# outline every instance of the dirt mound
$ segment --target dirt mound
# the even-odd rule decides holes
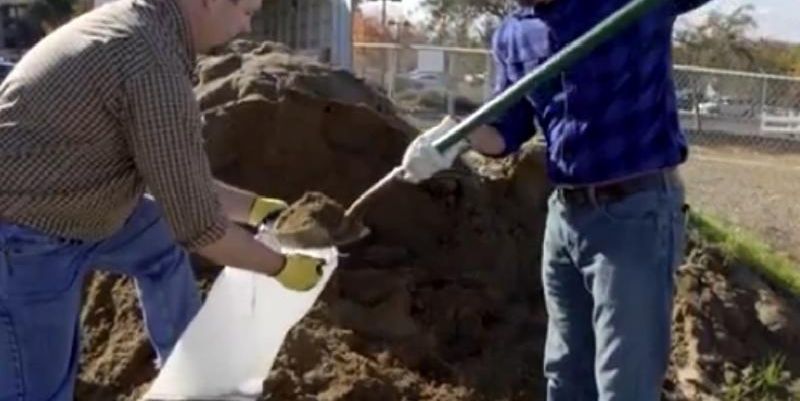
[[[364,217],[373,234],[365,241],[344,249],[340,267],[310,315],[291,331],[265,387],[270,395],[264,400],[352,401],[389,400],[540,400],[544,386],[540,368],[546,324],[539,280],[539,263],[547,189],[541,149],[532,146],[516,158],[493,162],[471,155],[456,169],[418,186],[396,182],[367,205]],[[414,130],[397,117],[388,99],[345,72],[334,70],[286,52],[280,44],[243,42],[201,61],[197,91],[204,112],[209,154],[216,174],[228,182],[262,193],[295,201],[308,191],[321,191],[345,206],[397,164]],[[676,350],[667,388],[669,398],[694,400],[693,394],[711,394],[711,390],[689,387],[725,382],[727,365],[742,368],[770,349],[792,352],[783,345],[795,340],[796,305],[766,302],[759,291],[734,280],[723,263],[714,268],[707,266],[709,252],[699,245],[690,265],[682,269],[675,328]],[[100,275],[90,284],[83,319],[86,332],[78,401],[133,400],[143,392],[153,375],[152,353],[142,333],[133,289],[128,281]],[[201,281],[206,288],[218,270],[200,268]],[[768,318],[759,310],[779,310],[787,312]],[[730,293],[742,298],[731,304]]]
[[[690,237],[690,250],[687,262],[679,271],[673,329],[673,352],[667,388],[671,400],[703,401],[720,399],[734,401],[800,400],[800,351],[797,346],[800,342],[800,303],[796,298],[771,285],[749,268],[726,258],[722,251],[705,243],[695,232]]]
[[[201,59],[199,69],[200,82],[197,93],[206,121],[205,133],[208,143],[209,154],[215,173],[223,179],[259,192],[288,199],[297,199],[306,191],[321,191],[347,205],[365,188],[377,180],[397,162],[415,130],[396,115],[389,100],[346,71],[332,69],[302,57],[279,51],[267,52],[279,47],[266,42],[248,53],[233,52]],[[234,47],[247,49],[253,47],[240,41]]]

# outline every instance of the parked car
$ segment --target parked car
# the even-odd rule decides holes
[[[443,89],[446,87],[446,76],[444,73],[440,72],[413,70],[407,73],[398,75],[396,79],[396,86],[398,90],[420,90]]]
[[[677,108],[681,111],[692,111],[694,103],[693,100],[693,93],[689,90],[686,89],[676,90],[676,100]]]
[[[701,114],[718,115],[736,117],[751,117],[755,115],[756,107],[755,103],[752,101],[747,99],[726,97],[720,97],[720,98],[700,103],[698,107]]]

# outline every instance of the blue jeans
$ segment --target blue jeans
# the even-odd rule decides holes
[[[0,401],[72,401],[79,356],[79,314],[83,279],[90,268],[96,266],[105,270],[132,276],[135,280],[148,334],[160,360],[167,357],[178,338],[200,307],[200,298],[187,252],[177,245],[157,203],[144,198],[121,229],[106,240],[91,243],[54,237],[23,226],[0,223],[0,352]]]
[[[603,202],[595,199],[578,204],[568,202],[557,189],[550,198],[543,249],[543,283],[548,319],[548,326],[544,365],[548,401],[659,401],[669,356],[674,274],[683,252],[685,231],[684,192],[682,185],[669,184],[668,180],[658,180],[642,190],[615,201]]]

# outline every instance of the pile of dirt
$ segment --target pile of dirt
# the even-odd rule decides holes
[[[309,190],[325,193],[343,204],[349,204],[365,188],[377,180],[399,160],[408,141],[417,132],[396,114],[389,100],[347,71],[334,69],[288,52],[275,44],[240,41],[233,46],[234,51],[201,59],[199,69],[200,82],[196,91],[206,122],[205,130],[212,167],[218,177],[257,192],[287,199],[297,199]]]
[[[366,205],[364,219],[373,232],[369,239],[344,249],[340,267],[312,312],[290,333],[268,380],[266,400],[350,401],[389,400],[540,400],[544,390],[541,366],[546,320],[539,279],[539,258],[548,189],[541,148],[533,146],[517,157],[493,162],[473,155],[453,170],[418,186],[396,182]],[[289,53],[280,44],[241,42],[216,55],[200,60],[198,94],[206,121],[205,133],[215,174],[229,183],[294,202],[309,191],[321,191],[345,206],[397,164],[415,130],[397,116],[389,100],[351,75]],[[733,279],[723,262],[715,269],[707,266],[709,251],[698,245],[690,264],[682,269],[675,328],[676,350],[666,394],[675,399],[699,399],[694,394],[713,394],[703,383],[722,383],[728,367],[742,368],[768,349],[797,353],[784,345],[800,332],[793,327],[799,320],[789,314],[768,318],[756,313],[759,302],[786,313],[796,313],[800,308],[790,303],[766,303],[760,292]],[[113,276],[97,275],[89,285],[83,317],[85,332],[78,401],[133,400],[142,393],[155,373],[152,363],[154,356],[142,331],[131,282]],[[205,289],[219,269],[197,269]],[[738,352],[732,338],[748,342]]]
[[[800,334],[800,300],[772,285],[750,268],[726,257],[723,251],[704,242],[697,232],[692,232],[689,241],[690,248],[686,264],[679,269],[673,328],[673,353],[666,389],[670,400],[703,401],[720,400],[739,401],[800,400]]]

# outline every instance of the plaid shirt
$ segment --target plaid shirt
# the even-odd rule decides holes
[[[213,242],[224,235],[227,222],[213,188],[212,177],[201,134],[201,118],[191,80],[195,57],[188,26],[175,0],[118,0],[74,20],[46,37],[25,55],[0,87],[0,219],[32,227],[52,235],[89,240],[103,239],[121,227],[147,188],[160,203],[178,241],[189,248],[197,248]]]
[[[708,0],[667,0],[639,21],[602,45],[550,83],[534,91],[508,111],[493,125],[502,133],[507,145],[506,154],[515,151],[536,132],[534,123],[538,122],[544,133],[548,148],[548,172],[554,183],[576,185],[598,183],[627,177],[644,172],[678,165],[687,159],[687,143],[680,129],[676,106],[675,91],[671,75],[671,43],[673,24],[677,15],[698,6]],[[626,0],[608,0],[589,3],[582,0],[557,0],[547,5],[520,8],[506,19],[495,34],[492,47],[496,66],[495,92],[500,93],[606,17],[625,5]]]

